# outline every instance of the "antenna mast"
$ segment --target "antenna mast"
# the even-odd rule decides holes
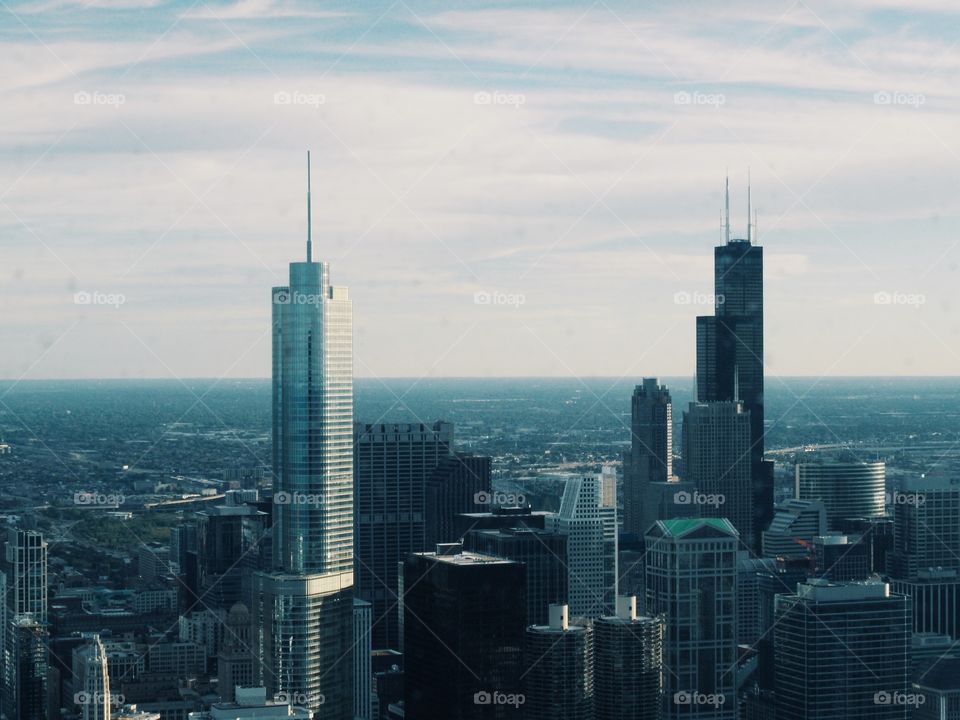
[[[312,262],[312,225],[311,208],[312,204],[311,199],[311,165],[310,152],[308,149],[307,154],[307,222],[308,226],[307,231],[307,263]]]
[[[725,242],[729,244],[730,240],[730,211],[729,188],[729,173],[726,177],[725,194],[725,210],[724,233]]]
[[[747,240],[749,244],[752,239],[752,210],[751,193],[750,170],[748,166],[748,185],[747,206],[748,204],[747,213],[748,224],[747,233]]]

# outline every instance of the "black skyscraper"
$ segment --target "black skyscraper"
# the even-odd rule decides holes
[[[773,515],[773,466],[763,460],[764,446],[763,287],[763,248],[752,243],[752,223],[748,222],[747,239],[731,239],[729,225],[729,188],[728,184],[725,244],[715,248],[715,316],[698,316],[696,325],[697,359],[697,401],[704,402],[739,400],[750,414],[751,436],[751,463],[753,491],[753,542],[756,549],[760,547],[760,533],[768,527]]]

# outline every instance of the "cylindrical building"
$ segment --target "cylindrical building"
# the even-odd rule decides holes
[[[840,524],[844,519],[882,517],[885,512],[885,463],[881,461],[868,462],[824,461],[798,462],[795,467],[795,492],[798,499],[820,499],[826,508],[828,525],[831,530],[841,530]]]
[[[568,605],[550,605],[550,625],[533,625],[527,628],[525,638],[525,658],[524,717],[528,720],[593,720],[593,631],[590,627],[568,624]]]

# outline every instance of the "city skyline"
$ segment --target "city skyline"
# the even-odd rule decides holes
[[[488,3],[448,12],[415,1],[313,8],[283,2],[82,4],[66,1],[8,3],[2,36],[28,66],[10,74],[4,93],[12,111],[8,143],[0,147],[0,217],[7,231],[3,378],[266,377],[270,363],[264,328],[270,310],[248,287],[275,285],[304,227],[298,171],[305,148],[316,153],[317,247],[359,298],[356,377],[676,376],[693,374],[691,318],[710,310],[710,248],[717,244],[725,168],[731,168],[733,230],[746,231],[746,172],[752,175],[759,241],[766,249],[766,375],[953,375],[960,343],[950,318],[958,259],[951,114],[957,98],[950,76],[958,53],[946,28],[955,11],[948,3],[789,4],[759,9],[742,2],[719,9],[703,3],[640,11],[624,3],[504,6]],[[624,348],[620,354],[594,352],[614,336]]]

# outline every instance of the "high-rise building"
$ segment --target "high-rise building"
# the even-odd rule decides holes
[[[636,598],[619,596],[617,600],[617,614],[598,618],[593,624],[594,658],[594,703],[596,720],[660,720],[662,712],[663,619],[637,615]]]
[[[372,605],[368,602],[355,597],[354,602],[354,635],[355,641],[354,654],[354,720],[373,720],[372,713],[372,648],[371,643]]]
[[[459,545],[440,546],[437,553],[411,554],[404,562],[404,617],[405,717],[409,720],[418,720],[521,717],[523,708],[516,701],[521,685],[523,640],[526,623],[525,573],[522,565],[514,561],[466,552]]]
[[[569,611],[574,617],[594,618],[614,612],[617,593],[617,554],[616,477],[607,467],[601,474],[567,479],[559,513],[548,518],[547,529],[567,536],[567,560],[568,578],[567,587]]]
[[[326,718],[351,718],[353,710],[353,668],[351,656],[353,626],[353,427],[352,306],[346,288],[331,286],[327,263],[313,261],[308,180],[308,233],[306,262],[291,262],[289,284],[272,291],[273,325],[273,534],[274,572],[254,574],[251,614],[255,633],[255,666],[259,682],[272,694],[280,692],[303,699],[303,705]]]
[[[235,687],[251,687],[254,683],[254,674],[251,629],[251,617],[248,607],[238,602],[229,611],[224,622],[223,639],[219,649],[217,666],[218,674],[218,688],[222,702],[234,702]]]
[[[775,572],[776,560],[769,558],[758,558],[745,549],[738,552],[737,569],[737,641],[739,645],[755,646],[762,635],[762,613],[760,589],[764,578]]]
[[[378,648],[399,648],[398,611],[398,565],[410,552],[421,552],[429,548],[425,543],[425,486],[440,461],[451,454],[454,440],[454,426],[450,423],[439,421],[430,425],[422,423],[354,423],[355,566],[355,595],[373,604],[373,645]]]
[[[910,579],[891,578],[891,587],[895,593],[906,595],[912,599],[913,615],[913,623],[912,628],[914,633],[935,633],[949,636],[955,641],[960,641],[960,578],[956,569],[940,569],[919,570],[916,578]]]
[[[36,620],[32,614],[21,614],[14,617],[5,628],[7,637],[6,674],[2,700],[6,720],[47,720],[48,708],[48,692],[47,681],[48,669],[46,625]]]
[[[804,557],[809,556],[813,538],[827,534],[826,512],[823,503],[819,500],[804,500],[790,499],[778,506],[770,526],[762,534],[762,554],[766,557]]]
[[[938,476],[926,476],[905,480],[899,489],[891,494],[894,520],[894,549],[888,560],[888,570],[892,576],[900,579],[917,578],[920,571],[933,568],[960,569],[960,523],[956,522],[960,514],[960,483],[957,479]]]
[[[828,526],[831,531],[843,531],[844,521],[856,518],[881,518],[885,513],[885,462],[858,461],[852,458],[843,458],[798,462],[795,466],[795,494],[797,499],[822,501],[826,509]]]
[[[911,609],[909,598],[892,593],[885,582],[832,583],[814,579],[798,585],[796,594],[778,594],[774,629],[776,717],[780,720],[840,720],[906,718],[909,706],[899,700],[909,691]]]
[[[671,519],[659,521],[647,533],[646,588],[647,594],[646,613],[653,616],[662,615],[665,622],[663,653],[664,681],[664,717],[669,720],[675,718],[708,718],[712,720],[732,720],[736,717],[737,629],[737,555],[740,542],[736,530],[729,520],[717,518]]]
[[[752,542],[754,514],[752,506],[754,499],[751,480],[751,427],[749,413],[740,402],[691,403],[688,410],[683,413],[683,457],[684,479],[695,486],[696,492],[688,498],[690,503],[697,506],[702,517],[725,517],[731,521],[745,544]]]
[[[528,720],[594,720],[594,666],[593,629],[588,624],[582,625],[570,624],[567,605],[551,605],[549,609],[549,625],[531,625],[526,629],[523,716]]]
[[[813,569],[812,576],[826,579],[835,582],[865,580],[871,575],[870,560],[870,544],[860,536],[832,534],[819,536],[813,539],[812,548]]]
[[[426,547],[431,548],[441,543],[456,542],[460,540],[458,533],[458,516],[464,513],[486,511],[503,504],[516,505],[510,494],[493,494],[491,483],[491,457],[458,452],[442,459],[427,482],[425,498],[426,523],[425,530]]]
[[[79,662],[74,665],[81,671],[74,677],[74,687],[80,689],[75,695],[75,700],[79,706],[82,720],[111,720],[111,711],[112,707],[107,653],[99,636],[95,634],[85,646],[74,651],[74,655]]]
[[[568,535],[534,528],[520,527],[510,529],[488,530],[471,530],[464,538],[464,549],[475,553],[505,558],[523,563],[525,569],[527,594],[527,622],[531,625],[546,625],[549,621],[549,606],[565,604],[568,592],[568,576],[567,572],[568,558]]]
[[[911,716],[913,720],[960,720],[960,658],[953,657],[940,660],[924,676],[913,683],[910,694],[914,702]]]
[[[645,515],[644,510],[648,484],[656,482],[667,482],[672,476],[672,402],[668,387],[658,384],[657,378],[645,378],[634,390],[631,402],[630,448],[623,455],[623,484],[624,532],[642,536],[649,526],[644,526]]]
[[[730,238],[729,180],[726,189],[724,243],[714,249],[714,289],[715,315],[698,317],[696,327],[697,358],[696,369],[698,402],[741,402],[749,414],[750,434],[749,450],[753,493],[752,507],[754,514],[751,524],[756,537],[743,539],[745,543],[755,548],[760,548],[760,532],[768,527],[773,515],[773,463],[764,460],[764,368],[763,247],[754,244],[752,220],[749,216],[749,187],[748,192],[748,222],[746,238]]]
[[[510,529],[524,527],[539,529],[544,529],[546,518],[551,514],[546,511],[535,511],[528,507],[519,507],[493,506],[489,511],[461,513],[456,516],[454,537],[463,538],[470,530],[501,529]]]
[[[39,531],[10,528],[4,548],[4,561],[2,569],[6,577],[7,592],[5,596],[6,611],[10,619],[17,615],[24,614],[31,614],[34,620],[42,624],[48,621],[47,609],[48,605],[47,568],[48,546]]]
[[[252,505],[238,504],[234,505],[220,505],[207,508],[197,513],[196,534],[197,569],[200,606],[211,608],[228,609],[236,603],[247,601],[246,592],[250,586],[250,577],[259,565],[258,547],[268,529],[267,515]]]

